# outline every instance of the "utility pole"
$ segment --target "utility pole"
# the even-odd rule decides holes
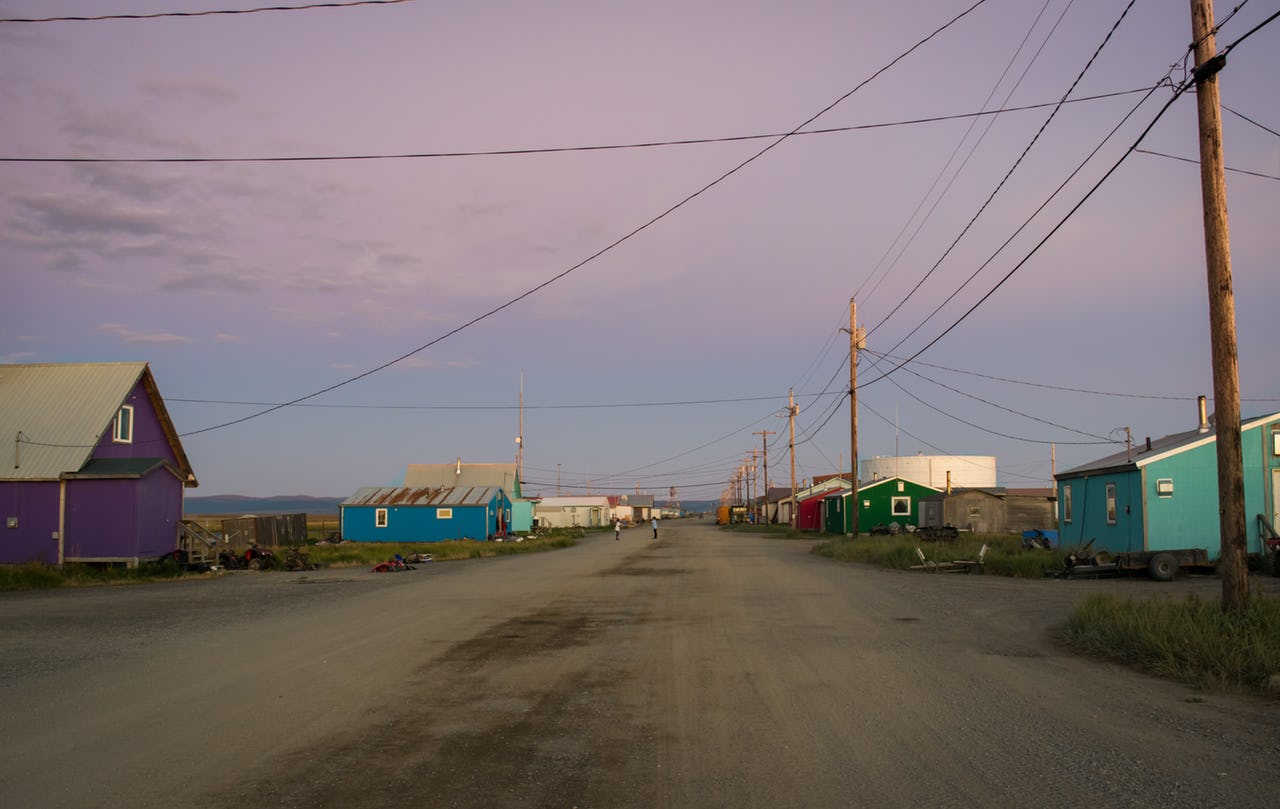
[[[850,386],[849,390],[850,402],[851,498],[853,505],[849,515],[850,537],[858,537],[858,470],[857,403],[856,387],[857,351],[865,346],[865,335],[856,325],[856,302],[851,298],[849,304],[849,326],[847,330],[850,336]]]
[[[788,406],[790,471],[791,483],[791,500],[789,519],[792,529],[796,530],[797,522],[796,483],[794,450],[795,444],[795,418],[799,411],[798,407],[795,403],[793,389],[789,389],[789,402]]]
[[[1235,613],[1245,609],[1248,597],[1247,538],[1244,497],[1237,347],[1221,129],[1220,101],[1217,77],[1226,60],[1217,54],[1212,0],[1191,0],[1201,173],[1213,377],[1220,522],[1220,549],[1219,570],[1223,579],[1222,610]]]
[[[769,488],[768,477],[767,450],[767,435],[777,434],[775,431],[761,430],[752,433],[762,435],[762,450],[764,481],[764,502],[763,500],[765,521],[767,523],[772,522],[769,518],[769,505],[768,492]]]

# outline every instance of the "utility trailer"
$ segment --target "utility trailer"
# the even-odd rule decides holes
[[[1208,551],[1202,548],[1192,548],[1151,551],[1121,552],[1113,554],[1103,551],[1093,554],[1089,552],[1093,539],[1084,548],[1067,556],[1064,562],[1063,578],[1097,578],[1122,574],[1145,573],[1156,581],[1166,582],[1171,581],[1183,570],[1196,570],[1211,571],[1213,567],[1209,560]]]

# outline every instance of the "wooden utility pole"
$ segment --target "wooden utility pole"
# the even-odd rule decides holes
[[[1218,568],[1223,580],[1222,607],[1225,611],[1242,611],[1248,600],[1247,539],[1244,494],[1237,347],[1221,129],[1220,101],[1217,74],[1225,64],[1225,58],[1217,55],[1212,0],[1191,0],[1198,121],[1214,396],[1220,520],[1220,555]]]
[[[849,514],[850,536],[855,537],[859,534],[858,521],[858,452],[856,375],[858,350],[864,346],[864,337],[856,325],[856,303],[851,297],[849,305],[850,316],[848,332],[850,336],[850,385],[849,392],[850,400],[851,498],[852,507]]]
[[[795,444],[795,416],[799,413],[799,408],[795,403],[793,389],[790,388],[788,409],[789,431],[790,476],[791,480],[791,501],[789,519],[792,530],[796,529],[797,520],[796,483],[794,450]]]
[[[761,430],[752,433],[762,435],[762,448],[763,470],[764,482],[763,487],[764,493],[763,508],[766,523],[772,522],[769,518],[769,504],[768,491],[769,487],[768,478],[767,449],[767,435],[776,434],[775,431]]]

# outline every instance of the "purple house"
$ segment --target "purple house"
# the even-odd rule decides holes
[[[176,549],[183,512],[183,490],[198,484],[146,362],[0,365],[0,438],[10,447],[0,460],[0,563],[45,562],[105,562],[133,564],[158,557]]]

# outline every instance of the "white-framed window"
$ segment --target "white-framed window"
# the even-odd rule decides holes
[[[375,527],[384,528],[388,526],[388,509],[384,508],[377,508],[375,511]]]
[[[1062,506],[1063,522],[1069,525],[1072,521],[1072,488],[1070,484],[1067,484],[1062,487]]]
[[[897,492],[905,492],[905,485],[904,481],[899,480],[897,483]]]
[[[1112,525],[1117,524],[1117,512],[1116,485],[1113,481],[1106,484],[1106,514],[1107,524]]]
[[[1174,486],[1172,478],[1161,478],[1156,480],[1156,492],[1158,497],[1165,498],[1170,498],[1173,496]]]
[[[911,514],[911,501],[909,497],[893,497],[891,500],[891,513],[896,516],[907,516]]]
[[[453,508],[437,508],[437,519],[452,519],[453,515]]]
[[[118,412],[113,424],[113,443],[132,443],[134,427],[134,409],[132,405],[123,405]]]

